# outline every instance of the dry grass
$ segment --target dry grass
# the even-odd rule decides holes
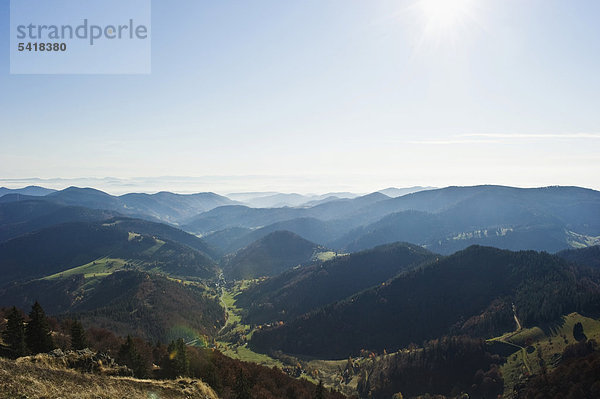
[[[149,380],[143,380],[126,377],[114,377],[96,374],[82,373],[77,371],[64,368],[50,362],[39,361],[35,363],[28,359],[20,359],[15,361],[0,358],[0,399],[23,399],[27,398],[48,399],[171,399],[219,399],[210,387],[199,380],[185,379],[163,381]]]

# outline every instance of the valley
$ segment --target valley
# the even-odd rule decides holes
[[[7,329],[12,306],[22,310],[27,325],[27,311],[37,300],[47,313],[54,347],[70,351],[74,319],[82,324],[92,350],[107,352],[146,381],[180,376],[202,379],[218,397],[237,398],[243,391],[254,397],[353,397],[357,398],[422,397],[426,395],[517,398],[538,386],[538,378],[568,372],[578,357],[594,355],[600,335],[600,279],[597,239],[600,234],[600,192],[569,187],[522,190],[497,185],[423,190],[391,198],[382,193],[306,202],[294,207],[252,208],[243,195],[231,200],[209,195],[181,197],[175,194],[115,197],[95,190],[71,188],[36,197],[17,197],[11,192],[0,198],[0,305],[3,316],[0,329]],[[184,353],[187,358],[177,370],[169,354]],[[199,213],[175,222],[174,215],[189,212],[193,204]],[[9,342],[2,340],[0,350],[11,354]]]
[[[600,1],[413,0],[303,1],[8,0],[1,3],[4,43],[0,99],[0,399],[600,399],[600,50]],[[59,25],[67,32],[57,44],[43,27]]]

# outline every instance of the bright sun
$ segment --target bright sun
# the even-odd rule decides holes
[[[418,0],[417,6],[424,20],[426,33],[434,35],[456,34],[457,29],[460,29],[467,21],[473,17],[474,0]]]

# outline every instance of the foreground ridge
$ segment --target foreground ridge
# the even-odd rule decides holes
[[[51,362],[51,355],[44,354],[33,357],[28,357],[11,360],[0,358],[0,399],[19,398],[53,398],[58,397],[66,399],[116,398],[145,399],[153,397],[164,399],[218,399],[216,393],[202,381],[187,378],[175,380],[145,380],[128,377],[121,377],[98,374],[85,373],[59,366],[56,362]]]

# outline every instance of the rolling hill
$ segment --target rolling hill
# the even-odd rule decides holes
[[[268,207],[272,208],[283,207],[305,207],[318,202],[322,201],[326,202],[330,199],[353,198],[358,197],[358,194],[347,192],[343,192],[327,193],[318,195],[314,194],[307,194],[305,195],[294,193],[264,192],[250,192],[246,193],[233,193],[225,195],[229,198],[238,201],[247,206],[258,208],[264,208]]]
[[[379,351],[396,350],[413,342],[420,342],[454,332],[466,332],[478,336],[490,336],[513,329],[514,322],[511,307],[513,302],[520,321],[525,327],[556,321],[563,315],[575,311],[600,311],[600,274],[589,268],[573,266],[557,256],[531,251],[514,252],[486,247],[473,246],[414,271],[403,274],[391,281],[336,303],[324,307],[290,321],[281,327],[263,330],[254,334],[251,341],[252,348],[263,351],[276,350],[325,358],[343,358],[364,348]]]
[[[187,231],[199,234],[207,234],[233,228],[255,229],[246,237],[240,234],[220,248],[226,252],[237,250],[267,232],[283,229],[291,231],[311,241],[342,251],[353,252],[396,241],[404,241],[422,245],[435,252],[449,254],[472,245],[490,245],[512,250],[531,249],[554,252],[574,247],[594,245],[600,242],[600,192],[576,187],[551,187],[526,189],[501,186],[472,186],[425,190],[393,198],[377,193],[351,199],[338,199],[303,208],[251,208],[240,206],[223,206],[201,214],[189,220],[183,227]]]
[[[29,195],[8,194],[1,197],[0,203],[37,199],[67,206],[75,206],[96,209],[115,211],[121,214],[170,223],[178,223],[191,217],[219,206],[234,204],[237,202],[213,193],[201,193],[185,195],[166,192],[161,192],[154,194],[142,194],[132,193],[119,196],[114,196],[99,190],[88,188],[69,187],[63,190],[50,193],[42,197],[36,197]]]
[[[31,196],[43,196],[47,195],[56,191],[56,190],[46,188],[38,186],[28,186],[23,188],[17,189],[9,189],[5,187],[0,187],[0,197],[9,194],[17,194]]]
[[[253,230],[248,228],[238,227],[231,227],[222,230],[216,231],[208,235],[202,236],[202,240],[209,245],[215,250],[219,257],[232,253],[248,245],[255,240],[246,238]]]
[[[556,218],[569,227],[579,232],[587,234],[600,228],[600,219],[597,215],[600,204],[600,192],[594,190],[577,187],[560,186],[536,188],[522,188],[488,185],[480,186],[454,187],[422,191],[375,203],[359,212],[355,216],[369,222],[374,222],[389,214],[408,210],[412,210],[431,213],[440,213],[453,208],[471,211],[480,217],[488,217],[495,222],[507,220],[518,220],[518,214],[524,210],[531,214]]]
[[[368,195],[350,199],[344,198],[326,202],[309,208],[292,208],[288,207],[276,208],[252,208],[244,206],[223,206],[201,214],[191,219],[182,226],[184,230],[199,234],[206,234],[232,227],[257,228],[284,221],[301,218],[314,218],[325,221],[347,218],[359,210],[378,202],[384,201],[390,198],[380,193],[373,193]],[[350,225],[350,220],[344,222]],[[352,227],[359,225],[355,223]]]
[[[323,221],[313,218],[298,218],[274,223],[261,228],[253,229],[238,227],[232,227],[212,233],[201,238],[207,243],[217,248],[222,255],[232,253],[264,237],[273,232],[283,230],[292,232],[305,239],[320,244],[331,241],[334,238],[338,237],[345,233],[349,228],[348,224],[344,221]]]
[[[318,252],[325,251],[323,247],[308,241],[291,232],[285,231],[275,231],[256,241],[237,252],[223,262],[223,272],[229,279],[251,279],[264,276],[273,276],[293,267],[310,263]]]
[[[407,394],[467,392],[475,397],[488,389],[496,398],[504,378],[510,389],[524,382],[520,375],[524,369],[535,370],[533,356],[553,363],[570,341],[577,321],[582,321],[588,337],[598,337],[596,316],[600,311],[600,253],[600,199],[600,192],[576,187],[517,188],[498,186],[474,186],[424,190],[408,194],[395,188],[353,198],[272,193],[246,197],[256,206],[282,206],[275,208],[252,208],[212,193],[181,195],[171,193],[110,195],[98,190],[72,187],[61,191],[0,192],[0,305],[28,308],[36,299],[60,322],[75,317],[92,326],[163,342],[182,336],[188,342],[212,342],[232,356],[293,366],[285,371],[295,375],[310,373],[313,378],[325,378],[331,386],[341,387],[346,361],[322,361],[359,355],[361,367],[350,379],[361,396],[388,397],[399,391]],[[491,354],[503,344],[522,352],[503,363]],[[229,280],[238,280],[222,286],[216,260]],[[306,366],[329,370],[325,376]],[[536,346],[527,358],[528,341]],[[335,247],[319,259],[314,255]],[[203,238],[172,226],[179,225]],[[530,250],[557,252],[554,256]]]
[[[403,243],[397,243],[346,256],[342,256],[323,263],[288,271],[250,288],[238,296],[237,304],[247,310],[245,322],[257,324],[280,320],[286,321],[317,308],[342,299],[373,286],[380,284],[402,272],[418,266],[423,262],[433,259],[437,256],[420,247]]]
[[[196,234],[207,234],[234,227],[241,228],[255,228],[272,224],[284,220],[288,220],[303,216],[307,210],[296,208],[251,208],[246,206],[236,205],[229,206],[224,206],[202,213],[186,222],[182,227],[186,231]]]
[[[405,195],[410,194],[421,191],[436,189],[436,187],[432,187],[426,186],[428,187],[418,186],[411,186],[413,187],[398,188],[394,187],[390,187],[377,191],[392,198],[399,197]]]
[[[213,259],[217,259],[219,256],[218,250],[196,236],[174,227],[166,224],[153,222],[140,219],[122,217],[118,217],[106,221],[105,224],[112,224],[119,229],[144,235],[149,235],[154,236],[188,246],[209,256]]]
[[[129,267],[155,270],[179,276],[186,276],[200,278],[213,278],[216,274],[215,262],[205,254],[185,245],[147,235],[140,234],[120,228],[117,222],[113,223],[71,223],[54,226],[4,242],[0,244],[0,285],[15,281],[22,281],[44,277],[63,272],[105,258],[120,260]]]
[[[573,262],[582,265],[600,269],[600,245],[596,245],[590,247],[560,251],[556,255],[571,262]]]
[[[119,216],[117,212],[113,211],[93,209],[83,207],[71,206],[65,206],[46,201],[34,200],[26,200],[13,202],[0,203],[0,242],[9,240],[18,236],[58,224],[73,222],[89,222],[104,221]]]
[[[350,251],[355,251],[390,242],[401,240],[425,246],[435,252],[449,254],[472,245],[489,245],[511,250],[532,249],[554,252],[575,246],[584,246],[596,242],[600,229],[600,195],[597,191],[570,187],[552,187],[536,189],[521,189],[498,186],[477,186],[473,187],[450,187],[446,189],[424,191],[377,203],[357,217],[368,218],[383,214],[393,209],[401,211],[386,215],[376,222],[356,228],[328,245]]]
[[[204,335],[213,337],[225,321],[225,315],[217,297],[207,296],[204,289],[192,285],[188,285],[149,273],[134,271],[120,271],[100,280],[95,287],[84,294],[82,299],[78,299],[68,313],[77,315],[85,325],[105,328],[124,336],[129,334],[142,337],[152,341],[168,342],[181,337],[188,341]]]
[[[555,252],[576,244],[585,246],[586,238],[573,233],[555,219],[538,217],[536,221],[529,215],[522,214],[521,222],[512,222],[507,219],[505,223],[487,223],[483,220],[478,220],[475,216],[460,218],[460,213],[452,209],[441,213],[431,213],[416,211],[407,211],[391,214],[370,225],[357,228],[336,240],[331,245],[349,252],[353,252],[396,241],[409,241],[439,253],[450,254],[471,245],[484,245],[513,250],[531,249]]]
[[[132,270],[120,270],[102,278],[86,278],[81,274],[47,280],[35,280],[20,284],[11,284],[0,289],[0,306],[16,306],[27,310],[36,299],[43,304],[48,313],[54,315],[67,315],[81,319],[85,325],[105,328],[121,336],[132,335],[155,341],[167,342],[180,337],[190,340],[202,335],[213,336],[224,321],[224,314],[217,298],[206,295],[205,289],[192,285],[181,283],[160,275]]]
[[[198,214],[215,208],[221,206],[235,204],[236,202],[214,193],[176,194],[169,192],[161,192],[154,194],[126,194],[118,197],[122,202],[128,211],[135,213],[149,216],[164,221],[171,223],[179,223]]]

